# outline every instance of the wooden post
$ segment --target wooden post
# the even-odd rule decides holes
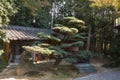
[[[3,46],[5,57],[6,62],[8,63],[9,62],[10,52],[10,42],[3,42]]]

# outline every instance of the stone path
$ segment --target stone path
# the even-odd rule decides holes
[[[109,71],[99,73],[95,74],[82,77],[74,79],[72,80],[120,80],[120,68],[118,69],[117,69]]]

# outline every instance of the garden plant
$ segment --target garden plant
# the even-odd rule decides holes
[[[74,17],[64,17],[64,18],[60,20],[60,24],[55,24],[55,27],[52,28],[52,32],[51,34],[43,32],[38,33],[38,35],[43,41],[33,46],[23,46],[23,47],[27,54],[29,51],[29,53],[47,55],[49,57],[51,57],[56,60],[54,64],[55,67],[59,67],[58,66],[62,60],[62,59],[66,59],[68,61],[72,62],[76,62],[79,60],[77,59],[84,58],[90,58],[88,57],[92,55],[91,54],[88,50],[85,50],[85,48],[83,48],[85,45],[85,43],[87,39],[87,34],[85,33],[87,28],[85,25],[85,22]],[[77,50],[72,50],[71,47],[77,47]],[[80,49],[81,47],[81,50],[78,49]]]

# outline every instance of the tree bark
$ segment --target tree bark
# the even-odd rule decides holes
[[[57,70],[58,66],[62,60],[61,58],[57,58],[54,60],[56,60],[54,64],[54,66]]]
[[[91,25],[89,28],[88,35],[87,45],[87,49],[88,51],[90,47],[90,43],[91,35]]]

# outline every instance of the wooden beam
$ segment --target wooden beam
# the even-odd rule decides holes
[[[9,62],[10,52],[10,42],[3,42],[3,46],[5,57],[6,62],[8,63]]]

